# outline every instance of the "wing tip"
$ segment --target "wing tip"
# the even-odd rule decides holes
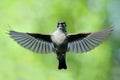
[[[10,35],[14,32],[16,31],[10,30],[6,33]]]

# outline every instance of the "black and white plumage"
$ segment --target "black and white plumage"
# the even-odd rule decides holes
[[[14,31],[10,31],[10,33],[9,33],[12,38],[19,44],[24,47],[34,52],[39,53],[52,53],[53,51],[53,44],[51,40],[49,35],[38,34],[24,33]]]
[[[19,44],[25,48],[29,49],[30,50],[37,53],[51,53],[53,52],[57,54],[57,58],[59,63],[58,68],[59,69],[67,69],[67,67],[65,58],[66,56],[66,52],[79,53],[81,53],[89,51],[93,49],[102,43],[105,38],[113,31],[113,28],[111,27],[98,32],[88,33],[69,34],[67,34],[66,29],[66,23],[64,21],[60,21],[59,23],[58,21],[57,29],[52,35],[33,33],[26,33],[18,32],[11,30],[9,31],[9,35]]]

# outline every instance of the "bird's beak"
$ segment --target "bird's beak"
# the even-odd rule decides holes
[[[63,29],[63,27],[59,26],[59,29]]]

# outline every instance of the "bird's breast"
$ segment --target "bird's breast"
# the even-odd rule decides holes
[[[52,37],[51,37],[53,42],[58,45],[62,44],[62,42],[63,44],[66,39],[66,36],[63,32],[57,31],[53,33]]]

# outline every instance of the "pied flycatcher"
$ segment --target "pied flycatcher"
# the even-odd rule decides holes
[[[67,69],[66,61],[65,57],[66,59],[66,52],[77,53],[81,53],[89,51],[93,49],[97,46],[112,32],[113,28],[111,27],[98,32],[88,33],[69,34],[67,34],[66,27],[66,23],[63,21],[59,21],[61,22],[58,22],[56,31],[53,34],[49,35],[51,34],[46,34],[30,33],[26,33],[18,32],[11,30],[9,32],[10,37],[12,38],[19,44],[25,48],[26,48],[36,53],[50,53],[54,52],[57,56],[58,62],[59,62],[58,67],[58,69]]]

